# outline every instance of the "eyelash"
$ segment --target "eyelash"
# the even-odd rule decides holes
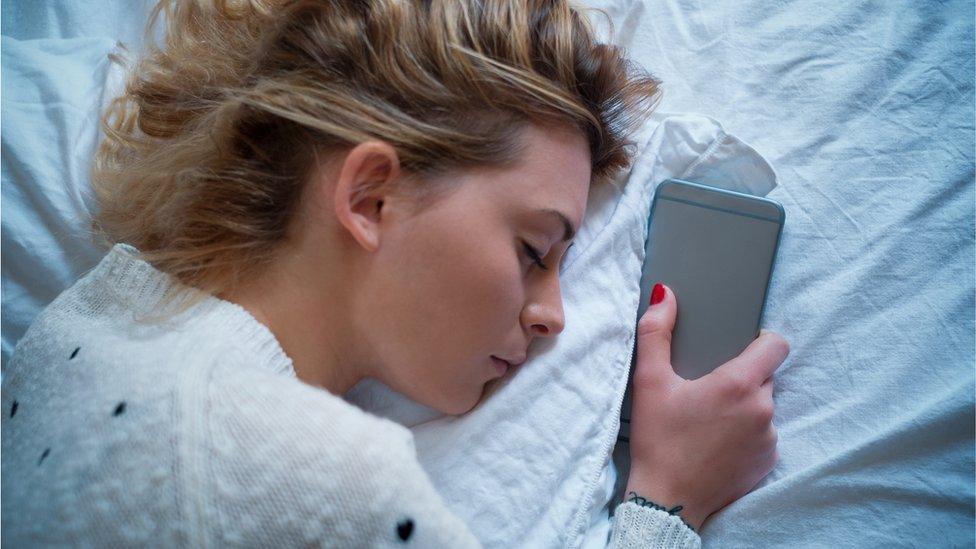
[[[530,257],[538,266],[544,270],[548,270],[548,268],[541,260],[541,258],[538,252],[526,243],[522,241],[526,251]]]

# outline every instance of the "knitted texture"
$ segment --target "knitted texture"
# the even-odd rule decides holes
[[[662,510],[643,506],[631,501],[618,504],[614,516],[615,523],[611,536],[610,547],[614,549],[644,548],[649,549],[679,548],[696,549],[701,548],[701,540],[698,534],[688,527],[679,517]],[[626,524],[626,528],[618,528],[617,523]]]
[[[2,542],[17,546],[75,545],[90,546],[213,546],[444,547],[480,547],[470,529],[448,508],[417,459],[412,433],[400,424],[366,412],[331,393],[301,382],[273,334],[241,307],[213,296],[165,322],[144,323],[136,319],[158,310],[165,291],[178,282],[134,256],[135,249],[120,243],[90,272],[43,310],[18,344],[2,378],[2,518]],[[696,535],[667,513],[632,505],[641,511],[617,514],[613,537],[644,547],[685,547],[673,543]],[[667,520],[648,521],[656,512],[676,521],[686,532]]]

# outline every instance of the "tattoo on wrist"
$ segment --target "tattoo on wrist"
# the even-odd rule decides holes
[[[684,507],[681,505],[677,505],[671,508],[670,510],[665,507],[655,503],[639,495],[635,491],[630,491],[631,496],[627,501],[632,502],[638,505],[664,511],[674,516],[677,516],[688,528],[697,533],[697,530],[693,527],[678,514]]]

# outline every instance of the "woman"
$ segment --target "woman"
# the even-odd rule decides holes
[[[111,545],[479,546],[471,532],[447,507],[417,462],[410,430],[345,403],[341,395],[366,376],[375,378],[418,402],[450,414],[465,414],[481,400],[486,383],[521,363],[533,338],[555,336],[564,328],[557,268],[583,218],[589,184],[604,184],[630,162],[628,135],[653,105],[659,89],[654,77],[632,71],[618,49],[596,43],[584,15],[565,2],[259,0],[233,3],[171,0],[156,7],[167,18],[165,40],[136,65],[124,94],[109,108],[93,181],[99,208],[93,225],[112,247],[101,263],[45,309],[19,344],[3,378],[3,465],[3,541]],[[641,326],[641,343],[656,342],[639,357],[634,416],[656,425],[632,436],[631,498],[617,509],[611,546],[698,546],[701,521],[767,473],[775,456],[770,428],[771,381],[742,375],[782,363],[775,337],[760,337],[740,359],[739,375],[679,386],[667,362],[667,335],[674,320],[675,298],[661,286]]]

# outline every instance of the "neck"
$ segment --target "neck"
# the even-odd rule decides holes
[[[273,333],[284,351],[292,361],[297,377],[306,383],[323,388],[336,395],[343,395],[365,377],[351,365],[348,342],[354,341],[347,332],[350,324],[343,315],[350,309],[341,301],[346,294],[342,291],[329,291],[336,286],[324,273],[335,272],[327,269],[310,268],[307,261],[302,262],[300,254],[287,255],[283,254],[262,277],[218,297],[239,304]]]

